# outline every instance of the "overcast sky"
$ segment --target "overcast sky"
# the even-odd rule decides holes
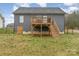
[[[14,12],[17,8],[22,7],[56,7],[60,8],[66,12],[67,13],[69,13],[75,10],[79,10],[79,3],[16,3],[18,4],[14,3],[3,3],[1,4],[0,2],[0,13],[2,13],[3,17],[5,17],[6,26],[8,23],[13,23],[14,21],[14,17],[12,13],[13,13],[13,10]]]

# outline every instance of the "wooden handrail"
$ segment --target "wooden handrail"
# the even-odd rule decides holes
[[[51,23],[49,19],[46,20],[42,19],[34,19],[32,15],[31,18],[31,22],[34,23]]]
[[[53,21],[54,24],[57,28],[58,32],[60,32],[59,28],[54,18],[53,19],[54,23]]]

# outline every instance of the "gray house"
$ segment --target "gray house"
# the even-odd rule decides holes
[[[20,31],[21,32],[32,32],[33,34],[33,30],[35,33],[35,31],[42,32],[40,31],[45,32],[49,31],[48,32],[50,31],[51,32],[54,34],[56,34],[52,32],[56,32],[52,30],[56,30],[57,29],[59,32],[59,33],[63,33],[64,31],[64,26],[65,12],[59,8],[49,8],[43,7],[45,8],[40,7],[36,7],[32,8],[28,7],[30,8],[26,7],[21,7],[19,8],[13,12],[14,16],[14,28],[16,32]],[[49,26],[49,25],[54,23],[56,25],[54,26],[53,25],[51,29]],[[48,28],[46,27],[47,26],[48,26]],[[52,28],[56,28],[55,29],[54,29]],[[49,29],[51,30],[48,30]],[[46,24],[46,26],[45,25]]]

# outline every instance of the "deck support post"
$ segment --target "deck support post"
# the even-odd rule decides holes
[[[31,33],[33,36],[33,31],[32,20],[32,15],[31,17]]]
[[[41,24],[41,40],[42,38],[42,23]],[[43,15],[42,17],[42,21],[43,23]]]

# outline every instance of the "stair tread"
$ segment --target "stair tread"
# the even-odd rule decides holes
[[[50,25],[49,28],[51,32],[51,35],[54,36],[58,36],[59,34],[59,33],[56,26],[54,25]]]

